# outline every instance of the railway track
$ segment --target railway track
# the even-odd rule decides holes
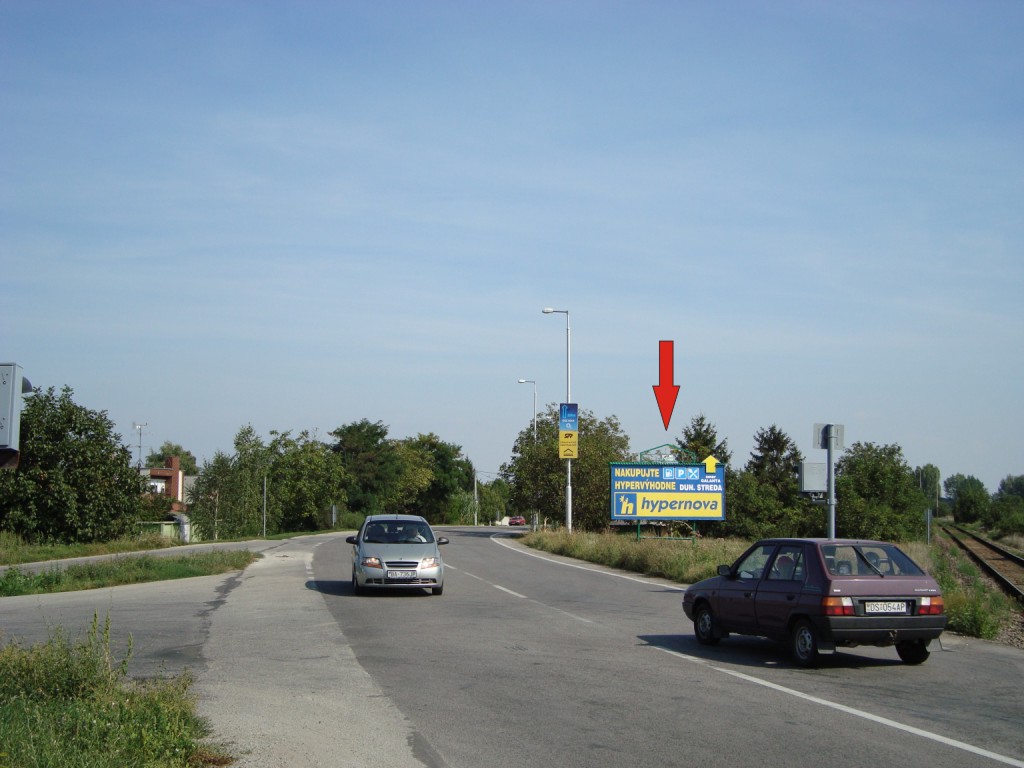
[[[984,539],[969,531],[954,525],[945,525],[944,529],[953,541],[957,543],[990,576],[1011,596],[1024,604],[1024,557],[1011,552],[1000,546]]]

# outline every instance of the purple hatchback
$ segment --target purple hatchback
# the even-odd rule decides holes
[[[920,664],[928,658],[930,641],[940,636],[946,625],[943,600],[937,583],[894,544],[879,541],[781,538],[762,540],[750,547],[733,565],[720,565],[716,576],[691,585],[684,594],[683,610],[694,623],[695,636],[702,645],[714,645],[731,633],[762,636],[789,642],[797,664],[807,667],[815,666],[821,653],[835,652],[836,648],[862,645],[893,646],[906,664]]]

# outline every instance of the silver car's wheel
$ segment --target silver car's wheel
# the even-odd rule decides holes
[[[351,579],[352,586],[352,590],[353,594],[357,595],[361,595],[364,593],[364,589],[359,585],[356,574],[355,568],[353,567]]]
[[[794,658],[801,667],[813,667],[817,665],[819,658],[817,635],[812,624],[806,620],[801,620],[795,625],[792,635],[792,649]]]
[[[701,645],[718,645],[720,638],[714,635],[714,618],[710,606],[705,603],[701,603],[696,610],[694,621],[694,630],[696,638]]]
[[[431,588],[432,595],[438,596],[443,594],[443,583],[435,587]]]

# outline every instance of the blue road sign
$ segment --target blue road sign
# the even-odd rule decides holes
[[[570,431],[574,432],[578,431],[578,404],[574,403],[560,403],[560,425],[559,429],[562,431]]]

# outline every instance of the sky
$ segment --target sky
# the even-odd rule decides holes
[[[617,417],[635,452],[675,442],[694,417],[703,415],[727,441],[735,469],[748,462],[757,431],[776,424],[811,461],[826,461],[812,443],[814,423],[843,424],[845,443],[899,444],[909,465],[978,477],[992,493],[1004,477],[1024,473],[1024,2],[816,2],[400,1],[345,2],[4,0],[0,5],[0,362],[17,362],[34,387],[71,387],[76,404],[107,413],[135,458],[171,440],[205,460],[231,448],[241,427],[318,436],[363,418],[386,424],[393,439],[431,433],[460,446],[486,482],[510,459],[517,434],[532,424],[534,379],[540,408],[570,399],[599,418]],[[673,340],[678,401],[666,430],[654,396],[660,340]]]

